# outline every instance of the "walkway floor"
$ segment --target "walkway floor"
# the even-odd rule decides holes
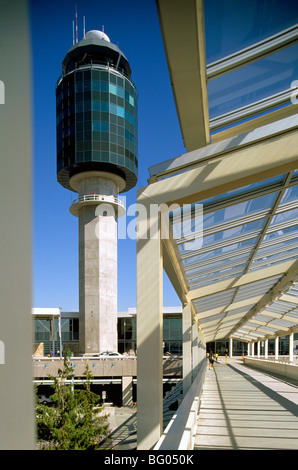
[[[298,387],[272,377],[243,365],[241,360],[231,360],[226,365],[225,361],[214,364],[214,370],[207,370],[205,383],[203,389],[201,405],[198,416],[198,424],[195,445],[195,450],[208,449],[263,450],[274,449],[298,450]]]

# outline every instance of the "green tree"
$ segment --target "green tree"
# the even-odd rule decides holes
[[[99,397],[91,391],[91,381],[92,375],[87,364],[85,372],[86,380],[85,390],[74,390],[72,384],[65,381],[71,381],[74,376],[74,369],[70,359],[69,352],[64,357],[64,368],[58,370],[58,377],[50,377],[54,382],[54,392],[51,397],[55,406],[51,406],[36,404],[37,428],[37,434],[38,440],[43,442],[43,446],[49,449],[64,450],[84,450],[94,448],[96,441],[104,436],[107,432],[108,425],[104,423],[105,418],[99,414],[103,408],[95,406],[98,402]]]

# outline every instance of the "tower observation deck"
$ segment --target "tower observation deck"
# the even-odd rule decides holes
[[[86,33],[83,39],[72,46],[62,62],[62,73],[57,82],[56,93],[57,147],[57,180],[65,188],[79,194],[70,207],[70,212],[79,218],[79,299],[80,321],[80,352],[84,354],[101,352],[107,350],[117,350],[117,218],[124,214],[125,209],[118,197],[119,193],[127,191],[136,185],[138,174],[138,136],[137,132],[138,106],[137,91],[131,79],[131,70],[128,60],[117,46],[111,43],[109,37],[101,31],[94,30]]]

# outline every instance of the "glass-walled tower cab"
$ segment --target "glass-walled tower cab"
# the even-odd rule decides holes
[[[70,177],[77,172],[89,170],[97,170],[115,173],[122,177],[125,182],[124,186],[121,190],[128,190],[136,185],[138,173],[138,102],[136,89],[131,79],[131,70],[128,62],[124,55],[115,45],[111,44],[107,36],[99,31],[91,31],[86,34],[85,38],[71,48],[63,62],[63,73],[58,82],[56,92],[57,114],[57,169],[58,181],[68,189],[73,189],[69,184]]]
[[[134,187],[137,183],[138,171],[138,101],[136,89],[131,79],[131,70],[128,60],[117,46],[111,43],[107,35],[100,31],[89,31],[82,40],[72,46],[62,62],[62,74],[58,81],[56,91],[57,115],[57,180],[65,188],[78,193],[78,198],[74,200],[69,211],[79,219],[79,272],[80,352],[84,354],[117,350],[117,219],[126,212],[123,203],[117,195]]]

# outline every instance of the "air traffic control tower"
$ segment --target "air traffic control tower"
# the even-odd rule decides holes
[[[83,39],[73,44],[62,62],[62,74],[58,79],[56,91],[57,123],[57,180],[63,187],[79,194],[70,207],[70,213],[78,217],[79,233],[79,300],[80,322],[80,353],[85,354],[102,352],[108,350],[117,351],[117,218],[125,213],[125,208],[117,195],[136,186],[138,172],[137,141],[137,91],[131,79],[131,70],[128,60],[117,46],[111,43],[109,37],[101,31],[94,30],[86,33]]]

